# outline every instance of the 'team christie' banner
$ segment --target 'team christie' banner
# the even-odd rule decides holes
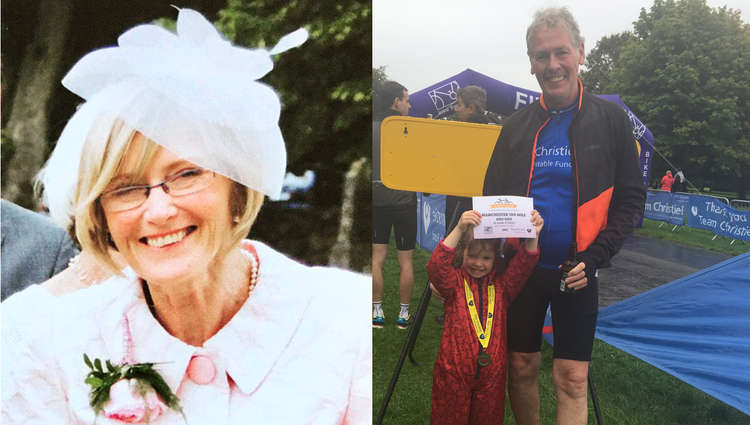
[[[717,234],[740,240],[750,241],[750,212],[746,211],[737,210],[728,206],[715,198],[695,195],[690,195],[689,210],[687,217],[687,225],[691,227],[699,228],[712,231]]]
[[[664,221],[676,225],[685,225],[685,216],[689,203],[689,195],[683,194],[673,194],[669,192],[655,192],[648,191],[647,196],[644,213],[644,217],[650,219]]]
[[[750,241],[750,212],[734,209],[715,198],[706,196],[687,194],[675,194],[667,192],[655,192],[648,191],[644,214],[644,218],[663,221],[677,225],[685,225],[695,228],[705,229],[717,234],[735,239]]]

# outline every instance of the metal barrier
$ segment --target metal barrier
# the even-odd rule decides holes
[[[680,192],[671,193],[656,189],[649,189],[647,203],[644,213],[644,217],[659,221],[658,227],[661,228],[666,224],[674,225],[670,231],[675,232],[680,230],[682,226],[700,228],[714,232],[713,241],[720,235],[727,237],[731,239],[730,245],[734,244],[737,239],[749,241],[748,236],[750,236],[748,225],[750,221],[750,200],[740,199],[734,199],[730,201],[727,197],[703,194]],[[699,196],[712,198],[712,200],[705,199],[699,200]],[[681,216],[686,213],[685,220],[681,220]],[[686,197],[690,206],[687,210]],[[675,198],[671,195],[680,195]],[[698,211],[703,211],[702,216]]]
[[[671,191],[670,191],[658,189],[647,188],[648,192],[654,194],[665,192],[667,193],[671,193]],[[672,232],[679,232],[679,231],[682,226],[680,225],[673,225]],[[658,226],[658,228],[662,228],[665,224],[669,224],[664,221],[661,221]],[[690,193],[680,192],[673,192],[676,194],[681,194],[690,195]]]
[[[735,199],[730,201],[727,197],[718,196],[704,193],[686,192],[670,192],[675,194],[690,195],[695,195],[700,196],[711,197],[717,199],[726,204],[734,208],[741,209],[750,209],[750,201],[746,200],[739,199]],[[652,193],[669,192],[664,190],[659,189],[655,189],[649,188],[648,191]],[[735,203],[740,206],[735,206]]]
[[[750,210],[750,200],[738,199],[734,199],[730,200],[726,197],[717,196],[708,194],[700,193],[676,192],[672,192],[676,194],[693,195],[707,196],[710,197],[715,198],[728,205],[733,208],[743,210]],[[654,193],[661,192],[666,192],[658,189],[649,189],[649,191]]]
[[[678,192],[673,192],[677,194],[692,195],[696,195],[710,197],[717,199],[726,204],[731,206],[730,200],[726,197],[717,196],[703,193],[698,193]]]

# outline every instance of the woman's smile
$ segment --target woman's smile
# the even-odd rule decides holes
[[[153,285],[163,284],[172,285],[184,279],[200,280],[200,275],[212,270],[215,260],[232,228],[232,219],[230,209],[231,182],[227,179],[217,175],[205,188],[183,195],[174,195],[168,183],[166,188],[157,187],[150,190],[145,201],[138,207],[118,212],[104,211],[113,241],[130,266],[143,278]],[[147,166],[144,174],[136,179],[138,184],[153,185],[198,166],[181,159],[162,147],[156,150]],[[137,153],[143,150],[142,145],[148,142],[143,135],[137,133],[123,162],[123,175],[132,175],[141,165]],[[172,181],[177,189],[179,181]]]
[[[142,243],[149,245],[151,247],[160,248],[169,245],[175,244],[179,242],[184,238],[197,229],[197,226],[188,226],[188,227],[172,232],[164,234],[147,236],[140,239]]]

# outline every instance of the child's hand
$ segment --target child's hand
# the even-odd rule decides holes
[[[544,221],[540,214],[535,210],[532,210],[531,213],[530,220],[536,231],[536,236],[538,237],[543,227],[544,223]]]
[[[433,284],[434,283],[430,282],[429,286],[434,297],[438,299],[440,302],[444,304],[446,299],[445,298],[437,289]]]
[[[527,251],[532,252],[536,252],[538,244],[538,238],[539,234],[543,227],[544,221],[543,219],[536,210],[532,210],[530,220],[536,231],[536,236],[533,238],[529,238],[524,241]]]
[[[478,211],[470,210],[464,212],[461,216],[458,222],[451,232],[446,237],[443,242],[448,247],[452,249],[456,248],[459,242],[469,230],[480,224],[481,220],[481,215]]]
[[[464,233],[472,229],[480,224],[481,220],[481,214],[477,211],[473,210],[469,210],[464,212],[461,216],[457,225],[463,234]]]

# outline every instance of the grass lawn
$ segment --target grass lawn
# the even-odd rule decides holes
[[[692,228],[685,226],[678,226],[676,229],[674,225],[665,222],[647,219],[644,219],[642,228],[634,230],[636,234],[678,243],[724,253],[735,256],[750,251],[750,242],[739,240],[735,240],[732,244],[732,239],[724,236],[718,236],[707,230]]]
[[[706,425],[711,424],[750,425],[750,417],[660,370],[603,342],[596,340],[591,368],[604,423],[608,425],[672,425]],[[413,355],[419,366],[414,366],[407,360],[404,364],[383,423],[395,425],[413,425],[428,424],[431,405],[432,370],[439,344],[442,327],[435,319],[442,311],[442,305],[432,298]],[[385,284],[384,307],[387,325],[382,329],[373,329],[373,421],[376,419],[408,331],[396,329],[395,322],[398,312],[398,267],[392,242],[384,273]],[[542,354],[543,361],[540,378],[541,416],[543,424],[553,424],[555,399],[551,376],[552,349],[544,343]],[[414,256],[415,282],[411,305],[413,314],[416,310],[427,280],[425,266],[429,258],[429,252],[417,249]],[[506,424],[515,424],[510,407],[506,406]],[[593,408],[590,403],[589,424],[596,424]],[[744,252],[750,249],[746,244]]]

